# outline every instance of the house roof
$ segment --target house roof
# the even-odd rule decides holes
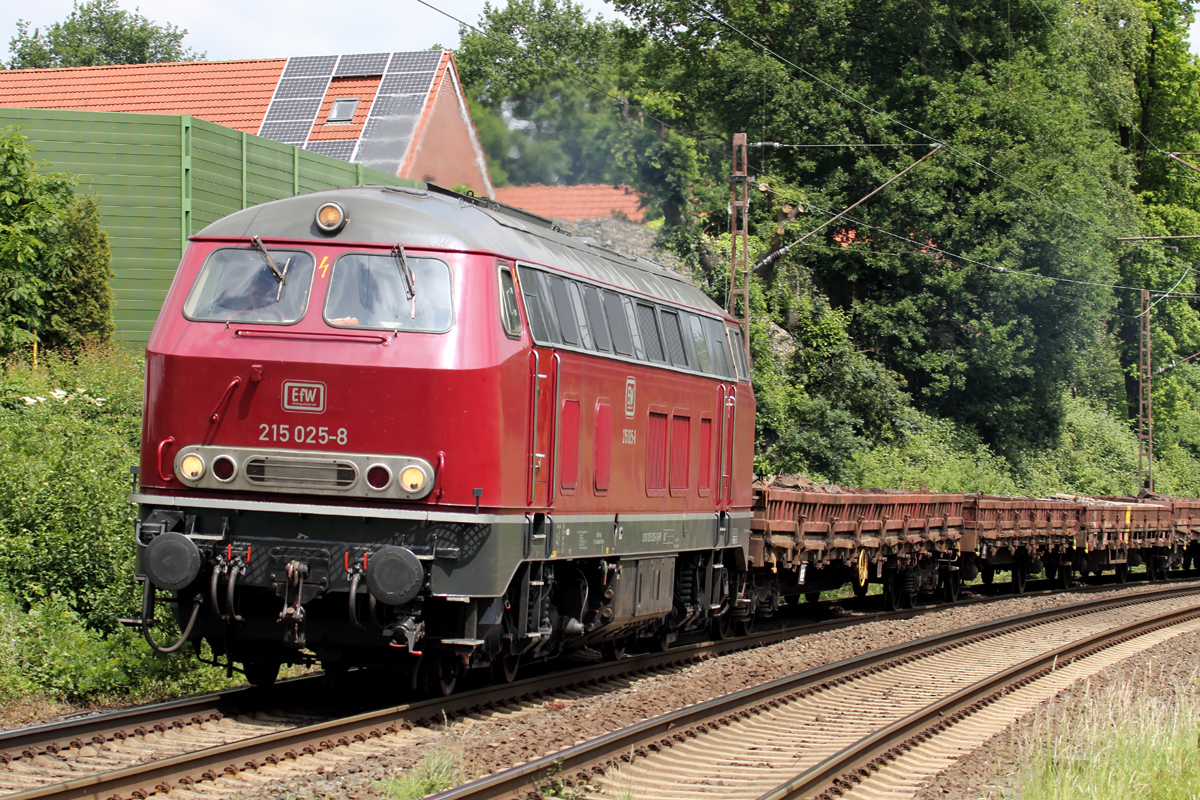
[[[251,133],[257,132],[288,59],[236,61],[165,63],[75,68],[0,71],[0,106],[31,108],[173,114],[188,114],[222,125]]]
[[[496,199],[504,203],[521,208],[551,219],[573,221],[619,216],[640,224],[644,216],[639,197],[629,186],[615,187],[603,184],[585,184],[570,186],[535,185],[503,187],[496,189]]]
[[[402,177],[414,169],[413,155],[419,148],[443,85],[453,80],[454,96],[466,126],[467,160],[482,165],[483,193],[492,193],[483,152],[468,114],[450,51],[438,50],[296,57],[260,60],[182,62],[79,68],[0,71],[0,106],[98,111],[185,114]],[[335,98],[359,97],[359,104],[351,124],[331,124],[327,121]]]

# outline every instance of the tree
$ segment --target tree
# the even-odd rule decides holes
[[[33,160],[33,152],[15,125],[0,130],[0,354],[6,354],[21,345],[43,339],[53,346],[73,346],[88,338],[107,338],[113,330],[111,315],[112,295],[107,283],[112,274],[106,234],[100,228],[95,199],[73,195],[74,175],[41,172],[42,163]]]
[[[76,0],[73,10],[66,20],[29,33],[29,23],[23,19],[17,22],[18,34],[10,40],[11,59],[8,65],[11,69],[94,66],[104,65],[203,60],[206,55],[184,47],[182,41],[187,32],[169,24],[160,25],[137,13],[121,9],[117,0]]]

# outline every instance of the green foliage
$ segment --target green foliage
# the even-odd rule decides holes
[[[136,632],[116,626],[115,617],[134,615],[140,606],[140,593],[133,579],[132,527],[135,509],[125,500],[130,488],[129,466],[137,463],[140,434],[143,369],[141,355],[111,346],[90,344],[69,355],[48,354],[36,368],[10,360],[0,376],[0,486],[0,697],[33,691],[72,701],[118,695],[143,696],[211,687],[220,678],[187,657],[156,657]],[[167,637],[175,627],[163,607],[159,609],[160,636]]]
[[[131,13],[120,8],[119,0],[75,0],[74,8],[65,21],[50,24],[45,31],[36,28],[30,35],[28,21],[17,20],[18,34],[10,40],[10,69],[90,66],[202,60],[206,55],[184,47],[182,41],[187,32],[169,24],[158,25],[135,11]]]
[[[38,335],[47,346],[61,348],[78,348],[87,340],[105,340],[111,337],[114,327],[112,316],[113,296],[109,283],[115,276],[112,266],[107,234],[101,227],[98,203],[93,196],[77,196],[71,200],[64,213],[62,276],[45,299],[45,323]]]
[[[18,346],[39,339],[52,346],[77,347],[86,339],[106,339],[112,334],[112,293],[107,284],[113,275],[106,233],[101,228],[96,199],[73,194],[74,176],[40,172],[41,163],[33,160],[33,152],[17,127],[9,126],[0,131],[0,355],[10,352]]]
[[[406,773],[378,784],[382,794],[391,800],[416,800],[457,786],[465,781],[465,775],[459,754],[447,748],[437,748],[427,753],[419,763]]]

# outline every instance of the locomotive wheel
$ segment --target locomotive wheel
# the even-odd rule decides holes
[[[440,691],[442,696],[449,696],[454,693],[457,680],[462,672],[461,663],[456,655],[448,655],[439,659],[437,663],[437,687]]]
[[[752,613],[744,619],[734,620],[734,628],[736,636],[746,636],[751,634],[754,630],[756,619],[756,615]]]
[[[732,636],[733,626],[732,613],[727,610],[724,614],[712,620],[710,624],[710,637],[717,641],[728,639]]]
[[[496,658],[492,665],[494,682],[507,684],[515,681],[519,670],[520,662],[520,655],[503,655]]]
[[[247,661],[243,665],[243,671],[248,682],[253,686],[264,687],[273,685],[276,681],[281,666],[281,662],[270,660]]]
[[[617,661],[625,658],[627,639],[623,638],[615,641],[606,642],[601,645],[601,651],[603,656],[606,661]]]
[[[1012,564],[1011,574],[1012,592],[1015,594],[1021,594],[1025,592],[1028,573],[1028,566],[1025,561],[1019,560]]]

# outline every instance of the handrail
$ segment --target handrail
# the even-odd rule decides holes
[[[554,420],[551,445],[548,451],[552,460],[552,466],[548,498],[548,505],[554,505],[559,478],[559,439],[561,419],[560,398],[561,370],[561,357],[556,351],[551,358],[555,366],[554,387],[554,404],[553,408]]]
[[[162,458],[164,449],[170,444],[176,442],[175,437],[171,436],[164,439],[158,444],[157,451],[157,460],[156,465],[159,473],[160,479],[167,483],[173,480],[173,476],[164,473],[162,467]]]
[[[535,347],[530,352],[533,357],[533,368],[531,378],[531,426],[528,475],[529,483],[528,505],[533,505],[535,499],[536,487],[538,433],[538,400],[540,375],[540,354]]]
[[[225,390],[214,408],[213,412],[210,416],[210,424],[216,424],[220,418],[220,411],[231,394],[240,384],[242,380],[240,376],[235,376]]]

